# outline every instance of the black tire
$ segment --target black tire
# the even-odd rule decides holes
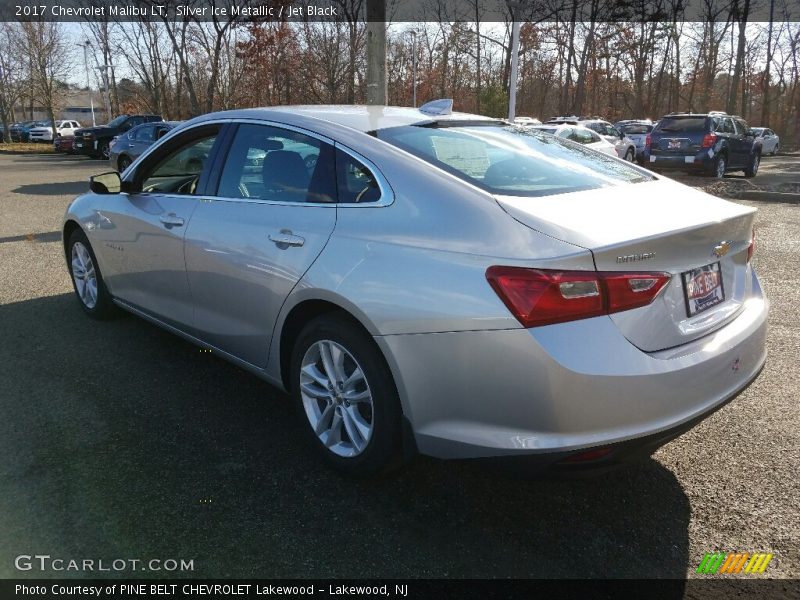
[[[713,177],[718,178],[723,178],[728,169],[727,158],[726,154],[719,154],[713,164],[712,170],[709,174]]]
[[[123,173],[132,162],[130,158],[124,155],[123,155],[118,158],[118,172]]]
[[[326,314],[309,322],[300,333],[292,350],[290,375],[292,399],[303,422],[303,427],[312,443],[328,464],[348,475],[364,477],[395,468],[401,464],[401,411],[399,398],[393,378],[380,350],[372,339],[347,314],[335,312]],[[354,360],[353,364],[361,369],[372,398],[369,414],[372,430],[364,448],[354,456],[340,456],[326,446],[314,431],[300,391],[302,361],[308,352],[313,355],[313,346],[322,341],[333,342],[346,350]],[[342,406],[333,406],[333,397],[325,400],[314,400],[321,411],[325,405],[337,411],[346,409]],[[346,436],[345,442],[351,439],[343,425],[340,429]]]
[[[109,160],[109,141],[104,141],[99,144],[98,151],[99,157],[104,160]]]
[[[627,151],[624,159],[628,162],[634,162],[635,160],[635,151],[631,149],[627,149],[629,150]]]
[[[751,160],[750,165],[744,171],[745,177],[750,178],[755,177],[756,173],[757,174],[760,162],[760,154],[756,152]]]
[[[84,312],[93,319],[103,320],[111,318],[119,314],[119,310],[113,302],[112,298],[106,287],[93,250],[86,236],[82,230],[76,228],[71,234],[67,244],[66,253],[68,268],[78,303]],[[81,296],[73,265],[73,248],[78,242],[87,250],[92,262],[96,279],[96,302],[91,307]]]
[[[779,144],[776,144],[773,150],[772,155],[773,156],[777,155],[779,151]]]

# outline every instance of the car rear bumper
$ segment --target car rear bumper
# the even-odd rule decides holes
[[[689,171],[696,170],[708,170],[714,167],[714,154],[708,150],[695,154],[665,153],[654,153],[651,151],[644,154],[645,164],[651,168],[683,170]]]
[[[650,353],[641,351],[624,338],[608,316],[537,328],[375,337],[392,370],[420,453],[443,458],[470,458],[551,454],[540,459],[552,462],[578,450],[628,442],[669,439],[669,433],[703,418],[740,392],[758,373],[766,360],[766,326],[768,303],[754,280],[757,296],[749,299],[735,319],[713,333],[676,348]]]

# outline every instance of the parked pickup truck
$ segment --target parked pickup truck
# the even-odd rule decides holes
[[[108,159],[110,143],[114,137],[126,132],[136,126],[148,122],[163,121],[161,115],[146,114],[131,115],[127,114],[118,116],[106,125],[79,129],[75,133],[74,153],[82,154],[96,158],[103,158]]]

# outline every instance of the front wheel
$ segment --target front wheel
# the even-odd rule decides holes
[[[772,152],[773,157],[774,156],[778,154],[779,150],[779,144],[776,144]]]
[[[67,255],[69,270],[75,292],[81,307],[88,316],[97,319],[105,319],[114,316],[117,310],[105,285],[95,255],[87,238],[83,231],[77,229],[70,235],[67,247]]]
[[[132,163],[131,159],[124,155],[119,157],[118,162],[118,172],[123,173],[128,167]]]
[[[366,477],[395,465],[400,455],[400,429],[401,413],[399,399],[392,376],[375,342],[346,316],[334,313],[313,320],[303,330],[296,341],[292,355],[291,374],[293,399],[307,424],[306,429],[314,445],[328,463],[348,474]]]

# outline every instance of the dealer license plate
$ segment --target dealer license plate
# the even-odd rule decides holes
[[[717,262],[682,273],[682,278],[685,294],[687,312],[689,317],[693,316],[710,308],[724,301],[724,291],[720,263]]]

